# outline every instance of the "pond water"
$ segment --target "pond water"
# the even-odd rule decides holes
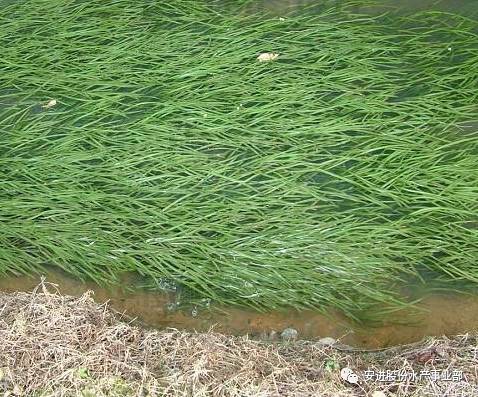
[[[418,305],[423,311],[418,322],[407,325],[392,323],[376,327],[359,327],[338,313],[331,313],[327,316],[311,311],[295,311],[260,313],[250,310],[234,308],[215,308],[210,310],[200,309],[197,313],[194,307],[170,310],[175,303],[176,298],[175,294],[164,294],[145,291],[130,292],[123,288],[104,288],[92,283],[86,283],[73,279],[58,271],[50,271],[46,276],[46,281],[57,284],[60,292],[71,295],[79,295],[89,290],[93,290],[95,300],[100,303],[109,301],[113,308],[139,320],[147,326],[163,328],[168,327],[191,330],[205,331],[211,328],[229,334],[249,334],[256,337],[261,337],[274,331],[279,332],[289,326],[297,329],[301,338],[312,339],[329,336],[340,339],[347,344],[369,348],[374,348],[416,341],[428,335],[459,334],[478,328],[478,296],[451,294],[427,294]],[[357,7],[357,11],[373,13],[381,12],[392,7],[405,10],[425,10],[429,9],[456,12],[464,14],[478,13],[477,0],[383,0],[378,7]],[[298,7],[313,4],[313,0],[263,0],[254,2],[249,6],[249,10],[266,10],[278,15],[293,7]],[[38,277],[0,277],[0,290],[5,292],[30,291],[41,281]],[[127,285],[133,281],[126,278],[123,285]],[[0,0],[1,5],[9,2]],[[469,127],[475,129],[476,125]]]
[[[418,319],[409,325],[393,322],[375,327],[358,326],[338,313],[331,313],[327,316],[311,311],[292,311],[260,313],[251,310],[236,308],[225,308],[197,309],[193,307],[171,310],[177,298],[174,294],[139,291],[132,292],[120,287],[110,288],[101,287],[92,282],[83,283],[59,271],[50,271],[45,274],[46,281],[54,284],[58,287],[50,286],[52,291],[56,289],[65,294],[78,296],[89,290],[94,291],[95,302],[102,303],[108,301],[111,307],[129,317],[135,318],[143,325],[163,329],[169,327],[184,330],[208,331],[212,326],[216,331],[233,335],[243,335],[248,334],[252,337],[264,339],[273,332],[279,333],[290,326],[299,332],[300,338],[312,340],[323,337],[333,337],[348,345],[367,348],[377,348],[417,341],[426,336],[460,334],[478,328],[478,296],[473,296],[458,294],[431,294],[424,296],[418,307],[423,310]],[[0,278],[0,292],[32,291],[41,281],[39,277],[22,276]],[[136,281],[134,276],[123,277],[122,285],[131,286]]]

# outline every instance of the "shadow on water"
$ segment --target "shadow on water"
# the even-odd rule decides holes
[[[478,296],[449,293],[443,294],[433,293],[425,295],[418,306],[422,311],[419,320],[411,325],[397,324],[398,318],[391,315],[391,323],[375,327],[359,327],[339,314],[332,312],[328,316],[312,311],[293,311],[260,313],[252,310],[237,308],[206,308],[186,307],[176,308],[177,296],[174,292],[161,293],[117,287],[105,288],[91,282],[82,282],[56,270],[50,270],[46,275],[46,281],[57,285],[60,292],[69,295],[78,296],[89,290],[94,291],[95,302],[102,303],[107,301],[116,310],[140,321],[143,325],[162,329],[170,327],[185,330],[207,331],[212,327],[217,331],[227,334],[240,335],[248,334],[260,338],[269,338],[272,333],[279,333],[284,329],[290,327],[297,329],[301,338],[312,340],[323,337],[333,337],[348,345],[370,348],[377,348],[417,341],[426,336],[460,334],[478,328]],[[41,282],[39,277],[24,276],[16,277],[0,277],[0,291],[6,292],[31,291]],[[122,285],[131,287],[138,281],[135,276],[129,275],[122,278]]]

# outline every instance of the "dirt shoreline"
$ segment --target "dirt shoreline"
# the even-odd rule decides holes
[[[317,342],[265,342],[211,332],[205,333],[184,332],[172,329],[154,330],[140,328],[105,305],[96,304],[88,293],[80,297],[62,296],[44,283],[30,293],[0,293],[0,396],[7,396],[297,396],[396,396],[478,396],[478,335],[475,331],[461,336],[429,338],[418,343],[369,352],[349,350],[339,346],[326,346]]]

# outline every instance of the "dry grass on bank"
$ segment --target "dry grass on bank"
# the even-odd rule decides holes
[[[477,335],[465,335],[452,338],[435,338],[415,344],[372,353],[345,351],[311,342],[267,344],[242,337],[232,337],[214,333],[198,334],[173,330],[157,331],[143,329],[121,321],[120,317],[105,306],[96,304],[88,293],[79,298],[59,295],[48,291],[44,285],[31,293],[0,294],[0,396],[247,396],[478,396],[478,355]],[[381,371],[403,370],[408,379],[384,381],[376,378],[382,376]],[[359,377],[358,385],[349,384],[340,377],[340,368],[350,367]],[[446,369],[454,379],[443,381]],[[439,381],[431,381],[431,376],[441,376]],[[414,372],[418,379],[409,379]],[[365,380],[367,374],[374,379]]]

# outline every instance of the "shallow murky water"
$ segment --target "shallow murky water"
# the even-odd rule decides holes
[[[137,319],[147,326],[162,328],[170,327],[180,329],[207,331],[213,326],[215,330],[228,334],[239,335],[246,334],[262,338],[274,331],[279,332],[288,327],[296,328],[303,339],[314,339],[329,336],[340,339],[344,344],[373,348],[417,341],[426,336],[464,333],[478,328],[478,297],[454,294],[426,296],[419,305],[424,311],[420,321],[410,325],[391,324],[378,327],[360,328],[337,313],[331,313],[327,316],[311,311],[294,311],[261,313],[246,309],[232,308],[215,308],[211,310],[202,309],[197,311],[192,307],[182,310],[170,311],[171,305],[176,300],[174,295],[143,291],[132,292],[119,287],[109,289],[101,287],[93,283],[83,283],[57,271],[50,271],[46,276],[46,281],[58,285],[59,291],[66,294],[78,296],[89,290],[94,291],[94,299],[99,303],[109,301],[111,306],[118,311]],[[21,291],[31,291],[40,282],[40,278],[22,276],[0,278],[0,291],[8,292]],[[125,285],[131,285],[133,278],[124,278]]]

